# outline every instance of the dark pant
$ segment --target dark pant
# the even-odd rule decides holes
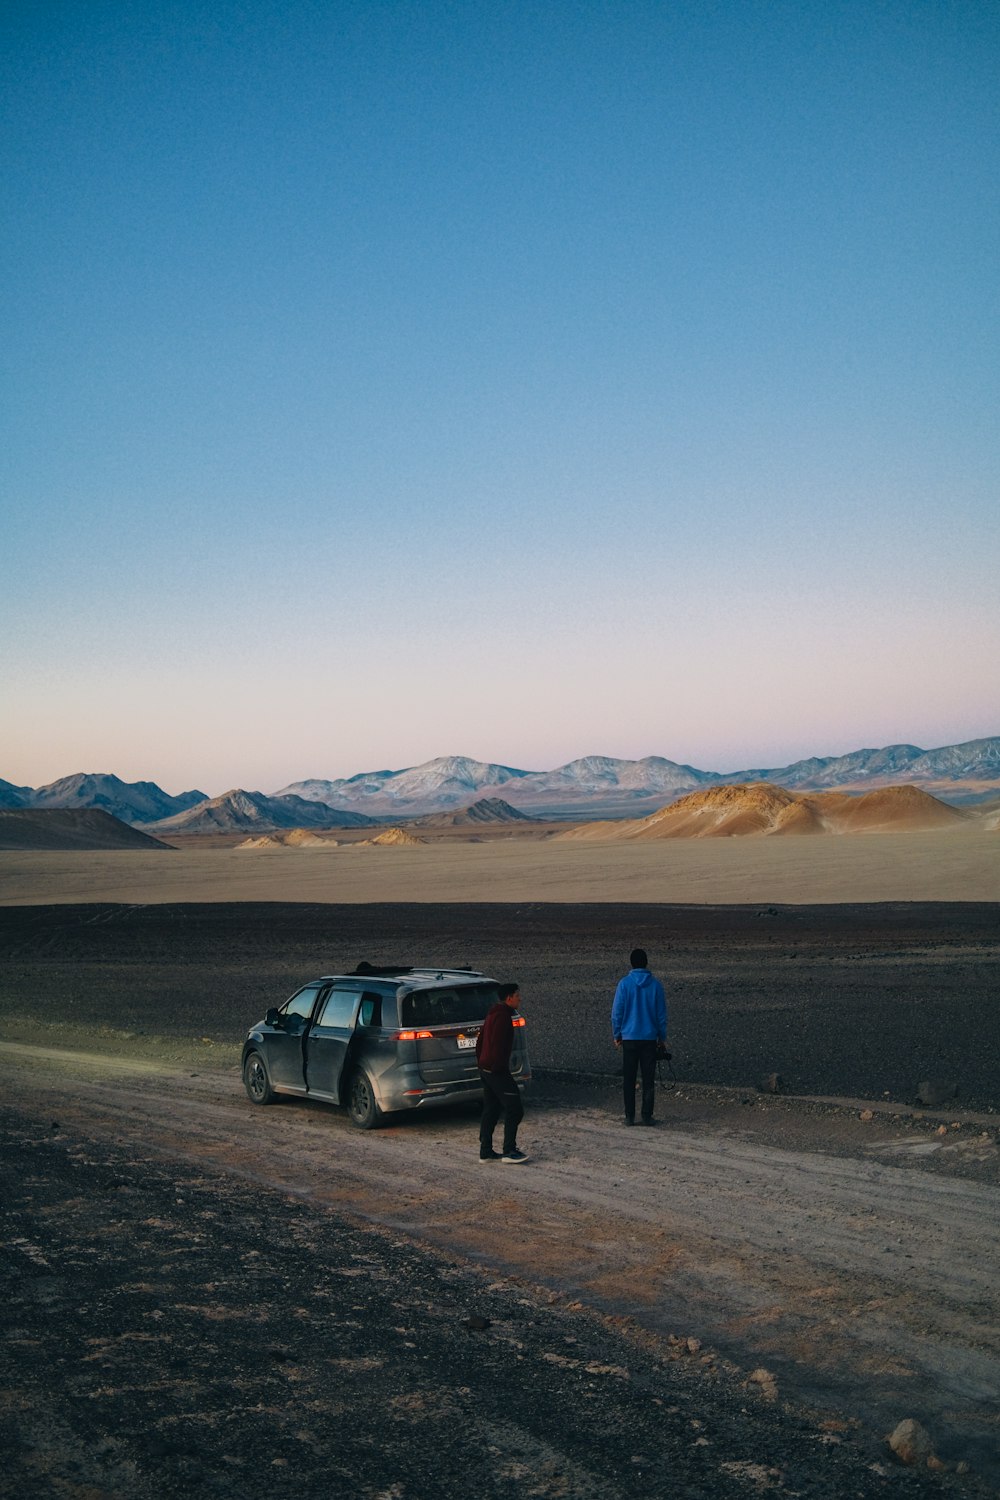
[[[652,1119],[654,1108],[656,1054],[657,1042],[653,1040],[622,1040],[624,1109],[626,1118],[635,1119],[635,1094],[637,1074],[641,1069],[642,1089],[641,1115],[644,1120]]]
[[[480,1148],[482,1153],[492,1148],[493,1132],[502,1112],[504,1120],[503,1154],[507,1154],[516,1149],[516,1137],[518,1125],[523,1117],[523,1106],[518,1087],[509,1070],[489,1072],[480,1069],[480,1077],[483,1085],[484,1099],[480,1131]]]

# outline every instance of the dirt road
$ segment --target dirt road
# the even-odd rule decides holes
[[[474,1119],[467,1114],[417,1117],[369,1134],[359,1133],[333,1108],[292,1102],[262,1111],[246,1101],[235,1069],[207,1068],[195,1050],[172,1069],[150,1057],[117,1058],[7,1043],[0,1047],[9,1093],[43,1133],[53,1128],[115,1145],[124,1155],[182,1166],[393,1231],[432,1247],[450,1260],[541,1288],[555,1306],[594,1310],[655,1361],[696,1366],[702,1379],[738,1392],[744,1408],[805,1412],[823,1442],[852,1444],[867,1461],[890,1466],[883,1437],[903,1417],[918,1417],[929,1429],[944,1463],[971,1465],[970,1477],[942,1480],[971,1492],[1000,1491],[1000,1322],[997,1315],[1000,1156],[996,1122],[957,1115],[919,1119],[790,1101],[745,1100],[738,1092],[690,1090],[660,1101],[661,1128],[629,1131],[620,1128],[615,1090],[548,1085],[536,1088],[521,1137],[533,1160],[521,1169],[478,1163]],[[759,1476],[745,1493],[783,1486]],[[572,1354],[554,1352],[550,1363],[572,1365]],[[527,1493],[583,1493],[570,1487]],[[834,1488],[809,1493],[866,1493]]]

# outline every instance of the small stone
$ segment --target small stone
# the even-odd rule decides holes
[[[463,1326],[466,1330],[473,1331],[484,1331],[491,1326],[491,1320],[487,1318],[477,1315],[473,1315],[463,1321]]]
[[[948,1127],[943,1124],[941,1124],[937,1129],[935,1134],[940,1137],[948,1135]]]
[[[689,1353],[694,1354],[698,1352],[701,1348],[701,1341],[693,1337],[688,1337],[686,1341],[686,1348]]]
[[[927,1467],[932,1470],[943,1472],[948,1471],[949,1465],[943,1460],[939,1458],[936,1454],[932,1453],[927,1459]]]
[[[926,1430],[916,1419],[904,1419],[896,1427],[888,1439],[889,1445],[900,1461],[909,1466],[926,1464],[933,1452],[932,1440]]]
[[[775,1072],[760,1079],[757,1085],[758,1092],[772,1094],[778,1094],[781,1090],[783,1086],[783,1081],[781,1075]]]
[[[871,1122],[874,1118],[874,1112],[868,1108],[860,1112],[860,1119],[865,1122]]]

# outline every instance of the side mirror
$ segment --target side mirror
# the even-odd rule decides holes
[[[281,1015],[277,1007],[272,1007],[268,1009],[265,1018],[265,1022],[268,1026],[275,1027],[279,1026],[281,1021]]]

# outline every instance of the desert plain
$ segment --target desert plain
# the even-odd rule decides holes
[[[0,852],[0,1054],[5,1070],[3,1432],[10,1455],[0,1493],[114,1497],[177,1495],[546,1496],[996,1494],[1000,1488],[1000,1320],[998,1316],[1000,1193],[1000,833],[979,826],[958,831],[650,843],[559,838],[547,828],[378,848],[352,834],[327,846],[249,850],[212,839],[165,851]],[[409,1116],[362,1135],[335,1108],[297,1101],[257,1110],[239,1083],[239,1043],[248,1025],[305,979],[361,960],[470,965],[521,982],[535,1072],[521,1137],[532,1161],[521,1169],[478,1164],[475,1112]],[[614,984],[639,941],[668,986],[675,1077],[661,1081],[655,1131],[625,1131],[607,1016]],[[905,1465],[886,1436],[909,1417],[925,1428],[931,1449]],[[918,1084],[938,1083],[938,1103],[920,1105]]]

